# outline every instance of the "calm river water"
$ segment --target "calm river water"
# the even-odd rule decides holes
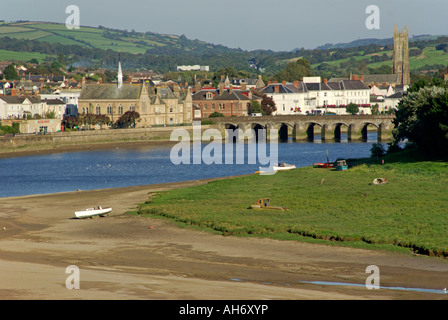
[[[221,164],[208,165],[203,162],[199,164],[173,164],[170,158],[171,146],[162,147],[135,147],[119,148],[107,150],[59,153],[0,159],[0,197],[7,197],[37,194],[45,194],[70,191],[113,188],[183,181],[255,173],[263,164],[248,164],[248,160],[242,164],[238,164],[234,161]],[[278,144],[278,160],[295,165],[299,167],[309,166],[316,162],[326,161],[326,149],[332,162],[338,158],[360,158],[370,156],[370,147],[377,141],[376,134],[369,134],[369,142],[349,143],[343,141],[339,143],[321,143],[317,141],[309,143],[297,143],[290,141]],[[225,148],[223,144],[223,157],[225,152]]]

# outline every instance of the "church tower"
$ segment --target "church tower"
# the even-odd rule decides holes
[[[394,40],[393,63],[393,73],[398,75],[398,84],[405,85],[410,85],[410,77],[409,54],[409,39],[408,28],[409,27],[405,26],[405,32],[398,32],[396,25],[394,28]]]

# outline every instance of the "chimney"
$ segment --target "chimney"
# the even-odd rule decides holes
[[[86,84],[86,79],[84,76],[82,79],[82,87],[84,88]]]
[[[246,83],[241,83],[241,90],[246,91],[247,90],[247,86]]]
[[[299,88],[299,81],[297,80],[294,81],[294,86],[297,88]]]
[[[352,75],[352,79],[350,80],[358,80],[358,75]]]
[[[324,83],[327,84],[328,82],[327,78],[324,78]]]
[[[233,91],[233,86],[231,83],[229,86],[228,92],[229,90],[229,93],[232,93]]]
[[[268,85],[269,85],[273,82],[270,81],[268,81]]]
[[[274,91],[275,93],[279,93],[279,86],[277,83],[274,87]]]
[[[359,79],[361,82],[364,82],[364,80],[363,76],[360,76]]]
[[[286,85],[286,81],[282,81],[282,84],[285,85]]]

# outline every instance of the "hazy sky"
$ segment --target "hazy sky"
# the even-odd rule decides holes
[[[0,20],[13,21],[19,20],[46,21],[65,23],[68,16],[65,12],[68,5],[75,5],[79,6],[81,26],[101,26],[144,32],[148,31],[165,34],[185,35],[188,39],[197,39],[213,43],[246,50],[267,49],[278,51],[304,47],[308,49],[327,43],[349,42],[360,38],[392,38],[394,24],[401,30],[407,24],[411,35],[431,34],[435,35],[448,34],[448,0],[321,0],[317,1],[305,0],[239,0],[209,1],[201,0],[41,0],[24,0],[10,1],[2,0],[0,12]],[[368,5],[376,5],[379,9],[379,29],[368,29],[365,22],[371,14],[365,12]]]

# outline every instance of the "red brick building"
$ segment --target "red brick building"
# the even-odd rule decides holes
[[[219,89],[213,88],[203,88],[192,95],[193,101],[193,105],[195,112],[195,118],[208,118],[212,113],[217,112],[224,114],[225,117],[236,116],[247,116],[251,100],[257,100],[261,103],[261,98],[253,94],[252,91],[242,88],[236,89],[231,85],[227,88],[221,85]]]

